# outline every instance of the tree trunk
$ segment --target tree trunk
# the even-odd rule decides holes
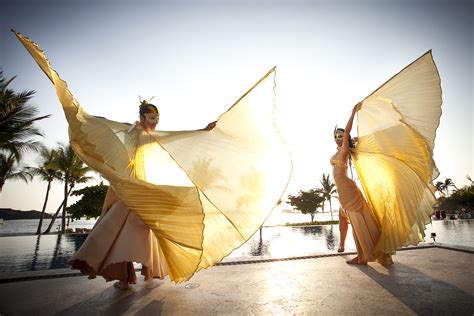
[[[310,214],[311,218],[311,223],[315,222],[314,221],[314,218],[315,214],[313,213]]]
[[[64,198],[62,202],[53,216],[50,223],[48,227],[43,234],[48,234],[50,231],[60,211],[61,210],[64,203]]]
[[[48,200],[49,196],[49,193],[51,185],[51,181],[48,181],[48,185],[45,199],[41,214],[40,219],[37,230],[36,235],[41,235],[41,230],[44,217],[44,215]]]
[[[68,188],[68,181],[66,176],[66,178],[64,190],[64,197],[65,195],[63,206],[62,217],[61,230],[61,234],[64,234],[65,232],[66,220],[66,211],[68,195],[69,195]]]
[[[62,202],[53,216],[50,223],[48,227],[43,234],[45,234],[49,233],[58,215],[60,211],[63,206],[64,202],[64,198]],[[69,193],[72,191],[72,188],[70,188]]]

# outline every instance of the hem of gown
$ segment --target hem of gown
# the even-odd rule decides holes
[[[389,254],[383,253],[379,253],[375,255],[376,257],[376,261],[380,264],[386,267],[389,267],[393,265],[394,263],[391,255]]]
[[[95,279],[98,275],[103,277],[106,282],[117,280],[122,280],[127,279],[129,284],[136,284],[137,280],[134,267],[132,262],[123,261],[121,262],[115,262],[108,265],[99,273],[87,263],[87,261],[77,259],[69,261],[70,268],[73,270],[80,270],[81,273],[88,276],[89,279]],[[152,270],[147,266],[140,262],[139,262],[142,266],[141,273],[144,277],[145,282],[150,279],[158,279],[163,280],[164,276],[156,275],[158,276],[153,275]],[[108,271],[115,266],[119,265],[124,263],[126,266],[126,276],[124,272],[122,275]]]

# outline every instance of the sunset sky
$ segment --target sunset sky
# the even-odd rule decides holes
[[[431,49],[440,74],[443,93],[443,112],[435,144],[435,160],[441,173],[439,180],[451,177],[458,187],[468,184],[465,175],[474,177],[473,112],[474,5],[472,1],[434,0],[366,1],[87,1],[18,1],[2,4],[0,15],[0,64],[6,77],[18,76],[10,87],[17,91],[34,88],[37,92],[31,103],[39,107],[40,115],[52,114],[51,118],[41,121],[38,125],[45,134],[43,141],[49,147],[68,140],[66,121],[52,85],[10,30],[12,28],[37,42],[81,104],[89,113],[123,122],[132,122],[137,119],[139,98],[156,98],[152,101],[160,107],[161,119],[158,129],[169,130],[197,129],[216,119],[273,66],[277,66],[277,123],[292,152],[294,168],[287,195],[318,186],[322,173],[330,173],[329,157],[336,151],[331,134],[335,125],[344,126],[353,106],[412,61]],[[0,206],[24,210],[41,209],[47,184],[35,180],[29,184],[8,181],[0,195]],[[54,183],[47,212],[54,212],[62,198],[61,183]],[[37,156],[28,154],[24,165],[35,165]]]

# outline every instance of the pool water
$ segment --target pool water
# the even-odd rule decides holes
[[[246,260],[257,257],[262,258],[281,258],[306,255],[318,253],[335,253],[339,243],[339,225],[324,225],[322,226],[292,227],[264,227],[256,232],[245,244],[231,253],[226,260]],[[88,235],[83,234],[59,235],[53,234],[40,236],[12,236],[0,237],[0,275],[6,275],[17,272],[42,270],[64,268],[68,267],[68,262],[72,256],[80,247]],[[429,236],[431,232],[437,232],[436,242],[474,247],[474,220],[453,220],[435,221],[426,227],[426,242],[432,242]],[[346,241],[346,251],[355,251],[355,246],[350,226]]]
[[[232,259],[241,258],[244,260],[250,257],[259,256],[266,258],[282,258],[296,256],[302,256],[317,253],[332,253],[336,252],[338,247],[340,238],[338,225],[324,225],[320,226],[292,227],[263,227],[261,234],[258,230],[251,239],[241,247],[235,250],[227,257]],[[425,242],[434,242],[430,237],[432,232],[436,233],[435,242],[440,243],[458,245],[470,247],[474,248],[474,220],[455,220],[433,221],[433,223],[426,226],[425,237]],[[356,246],[352,235],[351,224],[347,234],[345,245],[345,251],[348,252],[356,251]]]
[[[18,236],[0,237],[0,275],[5,273],[7,274],[16,272],[54,269],[67,267],[69,260],[72,256],[79,248],[87,237],[85,234],[77,234],[73,235],[54,235],[32,236]]]

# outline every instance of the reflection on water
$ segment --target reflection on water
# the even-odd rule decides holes
[[[336,239],[333,230],[333,226],[331,226],[329,232],[328,230],[328,234],[326,236],[326,245],[329,250],[334,250],[336,247]]]
[[[37,258],[38,258],[40,242],[41,237],[40,234],[37,238],[35,246],[35,249],[32,262],[31,269],[29,270],[34,271],[36,270]]]
[[[260,227],[258,234],[259,234],[259,238],[258,242],[253,241],[250,245],[250,254],[253,256],[262,256],[268,254],[269,242],[270,241],[263,241],[262,234],[263,229],[261,228]]]
[[[246,259],[257,256],[265,258],[283,258],[291,256],[297,256],[308,255],[318,253],[335,253],[339,240],[339,230],[337,225],[325,225],[321,226],[289,227],[265,227],[257,232],[246,244],[232,252],[228,257],[234,259]],[[346,247],[347,251],[355,251],[355,245],[351,235],[352,233],[349,227],[348,236],[346,240]]]
[[[433,221],[433,223],[427,226],[427,231],[433,231],[437,233],[436,241],[438,242],[452,244],[462,245],[474,248],[474,220],[472,219],[469,220],[466,219],[462,220],[447,220]],[[429,233],[427,233],[427,239],[429,239]]]
[[[68,267],[67,263],[74,253],[79,249],[87,235],[77,234],[79,235],[54,235],[32,236],[0,237],[0,274],[24,271],[30,271],[63,268]]]
[[[293,227],[292,229],[297,232],[300,231],[304,236],[313,235],[321,235],[321,234],[323,230],[323,226],[307,226],[305,227]]]
[[[234,260],[241,258],[245,259],[249,259],[249,257],[260,256],[264,258],[282,258],[290,256],[297,256],[308,255],[318,253],[334,253],[337,249],[340,237],[339,232],[339,227],[336,225],[325,225],[321,226],[291,227],[264,227],[261,234],[259,231],[245,244],[231,253],[228,257]],[[455,220],[435,221],[431,224],[427,225],[425,232],[426,235],[425,242],[433,242],[430,238],[431,231],[437,233],[436,241],[440,243],[466,246],[474,248],[474,220]],[[352,235],[351,226],[350,224],[345,245],[346,251],[351,252],[356,251],[355,245]]]
[[[72,256],[81,246],[87,236],[83,234],[76,234],[72,235],[14,236],[0,237],[0,273],[7,273],[63,268],[68,267],[68,262]],[[323,253],[334,252],[335,246],[338,242],[338,227],[328,226],[296,227],[265,227],[260,230],[245,244],[230,255],[231,258],[260,257],[274,258],[303,255],[316,252]]]
[[[318,253],[335,253],[339,242],[339,231],[338,226],[326,225],[322,226],[292,227],[264,227],[256,232],[246,244],[232,252],[229,256],[230,260],[245,260],[253,257],[268,258],[281,258],[308,255]],[[15,236],[0,237],[0,275],[6,275],[16,272],[66,268],[71,257],[80,247],[88,235],[74,234],[72,235]],[[426,227],[426,241],[431,242],[429,237],[431,232],[437,232],[436,242],[474,247],[474,220],[448,220],[444,221],[436,221]],[[350,225],[345,245],[346,251],[355,251],[355,246]]]
[[[336,238],[338,243],[339,241],[339,230],[337,234],[337,239],[334,230],[334,226],[330,225],[326,225],[328,226],[315,226],[301,227],[297,227],[293,228],[295,232],[296,231],[300,230],[304,236],[310,237],[313,236],[324,236],[326,242],[326,246],[327,250],[334,250],[336,247]]]

